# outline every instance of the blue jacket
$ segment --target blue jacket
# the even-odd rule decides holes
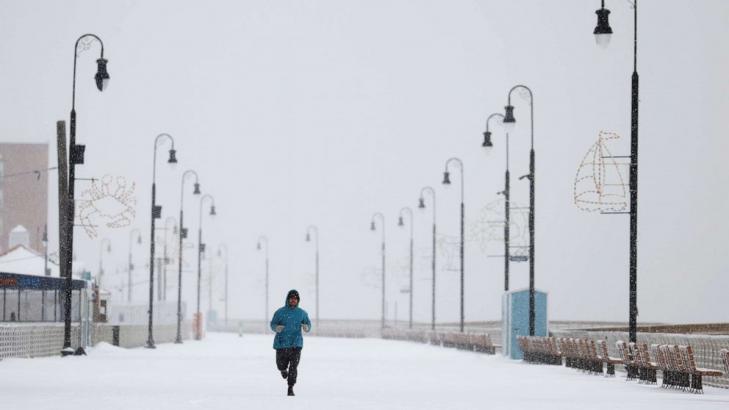
[[[284,306],[278,309],[275,313],[270,323],[270,328],[275,332],[276,326],[283,325],[284,329],[275,335],[273,347],[275,349],[293,348],[291,347],[303,348],[302,324],[307,324],[311,330],[311,323],[306,311],[298,307],[290,307],[287,300]]]

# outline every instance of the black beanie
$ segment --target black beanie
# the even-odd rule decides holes
[[[300,303],[300,296],[297,290],[293,289],[289,291],[286,298],[287,302],[290,298],[295,297]]]

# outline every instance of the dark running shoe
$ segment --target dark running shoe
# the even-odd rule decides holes
[[[288,388],[288,392],[287,395],[290,396],[295,396],[293,389],[293,386],[289,386]]]

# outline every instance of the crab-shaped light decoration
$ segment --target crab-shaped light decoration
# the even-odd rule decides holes
[[[109,228],[120,228],[129,226],[136,217],[136,198],[134,197],[135,183],[129,182],[123,177],[114,177],[106,175],[99,180],[92,180],[91,187],[82,193],[77,209],[78,217],[89,238],[96,238],[98,234],[98,227],[103,225]]]

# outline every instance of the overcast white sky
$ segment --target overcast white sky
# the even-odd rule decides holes
[[[445,159],[458,155],[465,163],[467,219],[473,223],[502,186],[504,135],[495,129],[495,150],[487,157],[479,148],[486,115],[502,110],[510,86],[527,83],[535,92],[535,139],[537,154],[537,286],[550,294],[549,314],[551,319],[626,320],[628,298],[628,217],[582,213],[571,203],[577,166],[601,130],[615,131],[624,137],[612,147],[616,155],[628,155],[632,25],[632,11],[625,0],[607,1],[615,34],[607,51],[596,48],[592,33],[599,0],[425,1],[78,1],[0,0],[0,140],[12,142],[54,141],[55,121],[69,118],[73,44],[80,34],[93,31],[104,39],[112,82],[108,91],[98,94],[93,85],[97,47],[80,55],[77,105],[79,142],[87,144],[87,163],[76,171],[80,177],[120,175],[137,182],[137,221],[147,241],[153,139],[163,131],[175,136],[180,166],[172,173],[162,166],[157,185],[165,216],[179,213],[180,173],[190,167],[199,171],[203,190],[215,196],[220,217],[206,222],[209,247],[225,241],[230,249],[232,316],[255,318],[263,317],[263,258],[254,248],[258,234],[269,234],[271,250],[271,309],[281,304],[285,291],[295,286],[302,290],[302,304],[313,316],[313,248],[303,241],[307,224],[318,224],[321,234],[321,317],[326,318],[379,318],[379,290],[367,285],[368,272],[378,268],[379,237],[368,230],[372,212],[386,214],[391,300],[398,300],[400,318],[406,316],[406,296],[397,292],[406,282],[407,234],[396,226],[397,211],[404,205],[415,206],[422,185],[437,187],[439,232],[458,235],[457,191],[447,192],[439,185]],[[729,176],[726,116],[729,112],[729,2],[722,0],[642,0],[639,18],[640,128],[639,321],[692,322],[727,321]],[[498,319],[503,282],[503,260],[485,256],[500,253],[502,245],[493,242],[485,253],[475,241],[466,247],[466,320]],[[431,214],[416,214],[415,320],[429,320],[430,304],[428,250]],[[513,200],[527,204],[528,184],[516,180],[528,167],[528,104],[517,95],[514,99],[519,126],[512,140]],[[458,275],[453,271],[439,271],[438,316],[445,321],[457,319]],[[128,229],[103,231],[115,249],[106,271],[122,270],[126,261]],[[97,266],[98,243],[78,231],[78,255],[92,267]],[[512,289],[527,286],[528,265],[512,263]],[[196,231],[198,202],[188,198],[188,221]],[[147,243],[134,257],[140,267],[148,257]],[[193,275],[185,274],[186,291],[191,289]],[[53,203],[49,223],[58,223]]]

